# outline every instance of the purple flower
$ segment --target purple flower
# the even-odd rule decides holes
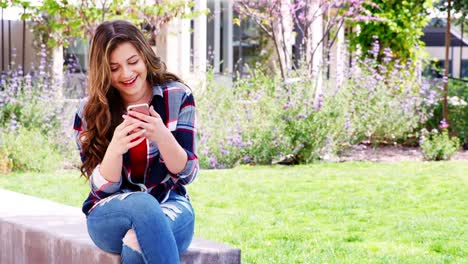
[[[393,55],[391,49],[389,48],[385,48],[383,52],[384,54],[384,56],[382,60],[386,63],[388,63],[393,59]]]
[[[18,128],[18,123],[16,119],[17,119],[16,115],[14,114],[12,114],[10,122],[10,128],[13,132],[14,131]]]
[[[443,83],[448,83],[448,77],[447,76],[443,76],[442,81],[443,79]]]
[[[294,104],[292,102],[288,102],[287,104],[283,106],[283,110],[287,110],[291,108],[291,106],[292,108]]]
[[[380,45],[378,39],[376,39],[372,44],[372,49],[368,51],[369,53],[369,54],[373,55],[374,58],[376,58],[380,50]]]
[[[210,154],[210,150],[207,148],[206,148],[202,150],[202,153],[206,156],[208,156]]]
[[[244,143],[241,136],[239,135],[235,135],[228,138],[229,141],[228,144],[236,148],[240,148],[244,146]]]
[[[316,111],[320,111],[321,107],[322,109],[323,104],[324,96],[323,94],[319,94],[318,96],[317,103],[314,107],[315,112]]]
[[[346,118],[345,125],[345,129],[347,132],[350,128],[350,122],[349,118]]]
[[[221,153],[221,154],[225,156],[229,155],[230,152],[227,150],[223,148],[222,147],[220,151]]]
[[[442,129],[446,129],[450,126],[449,125],[446,121],[447,120],[443,119],[440,121],[439,128]]]
[[[218,164],[217,158],[213,156],[208,159],[210,166],[210,168],[216,168]]]

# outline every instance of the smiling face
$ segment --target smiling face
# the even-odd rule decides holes
[[[129,42],[125,42],[118,45],[110,54],[109,59],[111,74],[111,85],[118,90],[123,100],[127,104],[132,104],[146,102],[148,95],[151,90],[148,81],[146,80],[147,74],[147,68],[144,59],[133,45]]]

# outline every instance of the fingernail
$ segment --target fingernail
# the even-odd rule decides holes
[[[126,119],[128,117],[126,115],[122,115],[122,118]]]

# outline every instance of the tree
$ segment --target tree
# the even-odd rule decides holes
[[[465,23],[466,17],[468,14],[468,2],[465,0],[441,0],[436,6],[439,10],[447,12],[446,34],[445,39],[445,70],[444,74],[447,79],[449,75],[449,50],[450,46],[451,14],[452,12],[456,13],[461,14],[460,24],[463,26]],[[442,112],[443,118],[447,124],[449,124],[448,111],[447,101],[448,91],[448,79],[444,82],[443,103],[443,110]],[[462,38],[463,36],[463,28],[462,30]]]
[[[67,47],[68,43],[77,37],[87,39],[92,37],[97,26],[105,20],[122,19],[127,19],[138,25],[140,25],[145,29],[149,39],[154,43],[155,37],[159,32],[162,25],[169,22],[176,17],[190,18],[207,11],[204,10],[192,11],[193,1],[185,0],[179,0],[175,1],[167,0],[115,0],[111,1],[105,0],[83,0],[72,3],[68,0],[43,0],[42,5],[33,5],[31,0],[12,0],[13,5],[22,7],[25,11],[21,19],[28,20],[32,21],[33,25],[32,29],[40,43],[47,43],[49,48],[63,45]]]
[[[352,24],[353,28],[358,28],[356,34],[350,34],[350,41],[353,50],[361,49],[362,57],[373,56],[366,51],[372,50],[372,45],[375,40],[374,36],[378,38],[381,49],[380,60],[383,56],[382,51],[386,48],[390,48],[394,57],[404,63],[411,61],[414,66],[420,55],[420,47],[425,44],[419,39],[423,34],[423,29],[429,20],[428,13],[433,4],[433,0],[412,0],[400,1],[374,0],[375,6],[368,8],[372,15],[382,19],[379,21],[359,21]]]
[[[447,0],[447,21],[446,25],[445,42],[445,66],[444,64],[445,69],[444,74],[447,79],[449,75],[449,67],[450,69],[449,62],[449,55],[451,28],[451,0]],[[448,111],[447,107],[448,85],[448,79],[444,82],[443,103],[443,118],[444,122],[448,124]]]
[[[273,41],[278,59],[281,76],[285,82],[288,78],[288,72],[293,69],[291,48],[293,44],[293,40],[288,32],[293,32],[292,37],[299,35],[303,36],[299,49],[303,51],[298,59],[305,61],[308,69],[308,77],[314,77],[317,73],[317,60],[313,60],[315,56],[322,56],[321,52],[317,53],[324,45],[326,50],[332,46],[339,31],[346,21],[363,21],[376,20],[376,18],[371,16],[366,8],[368,6],[374,6],[371,2],[364,0],[273,0],[264,0],[254,1],[244,0],[235,0],[234,7],[241,17],[236,21],[240,24],[242,19],[252,19],[268,36]],[[317,25],[321,29],[319,35],[312,29]]]

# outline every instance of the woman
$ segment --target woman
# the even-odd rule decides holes
[[[91,191],[83,206],[83,211],[87,217],[88,232],[96,245],[106,251],[120,254],[124,263],[179,263],[179,256],[191,244],[194,228],[194,213],[184,186],[194,180],[198,171],[198,161],[195,151],[195,132],[194,125],[195,109],[194,100],[190,90],[178,77],[166,71],[165,64],[155,54],[146,41],[142,32],[131,23],[124,21],[113,21],[100,24],[91,42],[89,75],[88,96],[81,104],[75,118],[74,129],[82,160],[81,173],[90,181]],[[125,111],[129,105],[149,103],[149,115],[133,111]]]

